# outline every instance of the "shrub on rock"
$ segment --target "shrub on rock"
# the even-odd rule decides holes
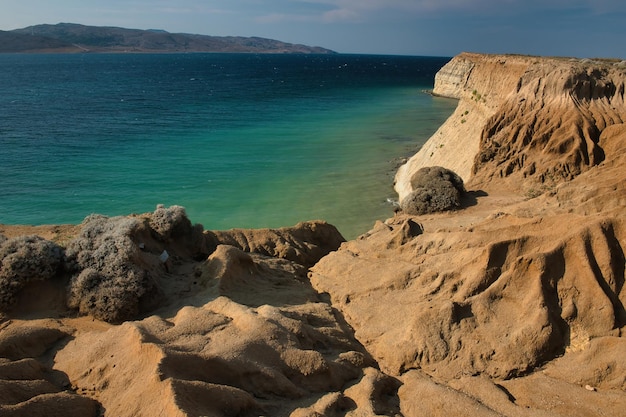
[[[154,212],[151,214],[149,222],[151,228],[158,235],[157,239],[168,244],[172,244],[184,254],[199,260],[204,260],[211,252],[207,245],[201,224],[192,225],[187,215],[184,207],[175,205],[169,207],[159,204]]]
[[[175,205],[170,207],[166,207],[163,205],[158,205],[156,209],[151,216],[150,225],[153,229],[163,237],[167,239],[188,235],[192,232],[192,224],[188,218],[184,207]]]
[[[460,176],[448,169],[436,166],[422,168],[413,174],[411,180],[411,184],[413,191],[400,202],[401,209],[408,214],[419,215],[456,209],[461,206],[461,199],[465,191],[463,181]]]
[[[66,250],[68,267],[74,274],[69,285],[67,306],[78,309],[80,313],[87,314],[108,322],[119,322],[135,318],[139,312],[141,298],[157,289],[148,271],[148,267],[142,259],[141,251],[133,239],[143,225],[140,221],[134,218],[120,217],[109,218],[101,215],[91,215],[84,220],[80,234],[70,242]]]
[[[29,282],[39,280],[48,280],[56,275],[62,263],[63,255],[63,249],[55,243],[34,235],[29,235],[8,239],[0,240],[0,309],[6,308],[12,304],[17,293],[25,287]]]

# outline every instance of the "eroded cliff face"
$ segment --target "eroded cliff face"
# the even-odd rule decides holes
[[[626,213],[626,138],[625,71],[623,63],[461,54],[439,72],[435,92],[460,99],[458,109],[416,156],[399,171],[396,186],[401,199],[414,170],[431,164],[442,165],[465,176],[468,194],[462,211],[416,216],[400,213],[322,259],[312,270],[311,281],[316,291],[329,293],[333,306],[342,312],[358,338],[385,372],[403,382],[398,395],[404,415],[442,415],[521,416],[621,414],[614,405],[626,406],[626,360],[618,358],[626,353],[626,287]]]
[[[598,143],[601,132],[609,126],[626,121],[626,108],[624,100],[624,80],[626,76],[626,63],[617,61],[596,61],[560,58],[546,58],[500,55],[487,55],[464,53],[456,57],[440,70],[435,79],[434,94],[459,99],[458,107],[454,113],[429,140],[397,173],[395,187],[401,201],[411,191],[410,178],[420,167],[437,165],[453,170],[476,188],[486,188],[494,178],[507,178],[511,187],[524,190],[543,186],[548,187],[564,179],[570,179],[602,161],[606,154]]]

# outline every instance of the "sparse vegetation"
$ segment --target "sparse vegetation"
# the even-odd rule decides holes
[[[110,218],[100,215],[91,215],[84,220],[80,235],[70,242],[67,249],[67,266],[74,274],[69,285],[67,306],[78,309],[81,314],[89,314],[99,319],[110,322],[119,322],[134,318],[139,312],[140,299],[145,295],[156,290],[145,263],[141,257],[141,251],[132,238],[141,226],[141,222],[135,218],[119,217]]]
[[[472,93],[472,100],[476,100],[474,101],[479,102],[481,101],[485,104],[486,100],[477,90],[473,90]],[[468,113],[466,110],[466,114]]]
[[[540,176],[540,181],[526,188],[524,195],[528,199],[532,199],[540,196],[546,193],[550,194],[555,192],[558,182],[556,177],[553,172],[546,172]]]
[[[71,308],[105,321],[116,323],[135,318],[161,296],[155,280],[167,272],[164,261],[158,258],[162,253],[162,247],[155,253],[142,249],[140,245],[145,238],[155,239],[165,246],[177,242],[182,244],[177,247],[190,246],[186,249],[192,254],[204,250],[201,224],[193,227],[183,206],[166,207],[159,205],[149,217],[108,217],[100,215],[91,215],[82,222],[80,234],[68,244],[66,252],[66,267],[72,276],[69,284],[67,304]]]
[[[159,239],[165,242],[177,241],[184,244],[192,257],[200,259],[206,258],[210,252],[206,245],[205,239],[203,233],[203,226],[200,224],[193,225],[187,216],[186,211],[184,207],[175,205],[170,207],[166,207],[160,204],[152,214],[150,218],[150,227],[159,234]]]
[[[162,205],[158,205],[151,217],[150,226],[164,238],[169,239],[186,235],[192,232],[192,224],[188,218],[184,207],[175,205],[167,208]]]
[[[61,267],[63,256],[63,249],[55,243],[34,235],[22,236],[11,239],[7,239],[0,235],[0,310],[9,306],[15,301],[15,297],[30,281],[45,280],[50,279],[56,275]]]
[[[525,197],[528,199],[532,199],[537,197],[543,194],[543,192],[540,188],[530,187],[532,188],[528,188],[525,193]]]

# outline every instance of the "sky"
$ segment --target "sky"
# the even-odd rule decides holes
[[[626,0],[220,0],[56,0],[0,0],[0,30],[10,30],[44,23],[53,24],[62,22],[144,29],[162,29],[171,32],[193,33],[220,36],[257,36],[313,46],[321,46],[343,53],[354,53],[435,56],[453,56],[463,51],[594,58],[598,57],[626,59]]]

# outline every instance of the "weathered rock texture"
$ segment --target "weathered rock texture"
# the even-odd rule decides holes
[[[413,192],[412,175],[425,166],[441,165],[464,175],[469,193],[465,210],[452,214],[410,216],[402,212],[326,257],[312,269],[311,282],[319,292],[329,293],[334,307],[341,311],[361,342],[386,374],[397,377],[403,384],[398,393],[404,415],[613,415],[626,405],[624,369],[626,361],[615,356],[625,349],[626,304],[625,273],[626,221],[623,208],[626,203],[626,106],[624,102],[625,67],[622,63],[463,54],[450,62],[437,76],[435,92],[460,99],[458,109],[415,157],[398,172],[396,186],[401,200]]]
[[[433,94],[459,99],[457,110],[412,159],[398,170],[395,186],[401,200],[411,192],[410,177],[421,167],[437,165],[453,170],[467,182],[472,181],[483,188],[493,179],[507,178],[512,186],[526,189],[551,186],[563,179],[570,179],[603,161],[607,155],[599,142],[601,134],[607,127],[626,122],[625,82],[626,64],[618,61],[598,61],[557,58],[544,58],[504,55],[484,55],[463,53],[453,59],[437,73]]]
[[[435,92],[460,98],[458,110],[398,175],[399,196],[430,185],[413,175],[420,167],[440,165],[462,174],[467,191],[461,199],[462,210],[414,215],[402,211],[357,239],[346,243],[334,227],[323,222],[308,222],[281,229],[208,231],[191,223],[182,207],[159,207],[152,213],[128,217],[89,216],[80,226],[0,227],[0,287],[9,289],[11,301],[0,309],[0,416],[347,416],[501,416],[522,417],[623,415],[626,408],[626,214],[626,133],[624,95],[624,66],[619,63],[462,54],[439,72]],[[426,169],[451,183],[464,184],[443,170]]]

